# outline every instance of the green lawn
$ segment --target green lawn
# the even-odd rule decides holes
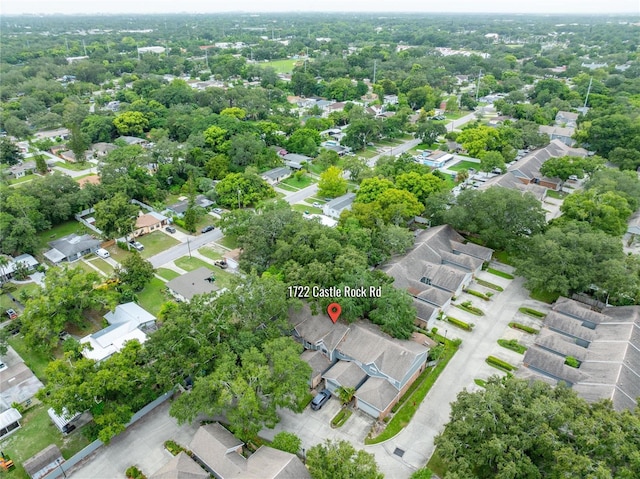
[[[14,179],[12,179],[8,181],[11,186],[16,185],[24,183],[31,181],[37,177],[39,176],[33,174],[29,174],[20,178]]]
[[[130,251],[126,249],[121,248],[115,244],[105,249],[109,251],[111,258],[120,263],[122,263],[128,256],[132,254],[133,249]]]
[[[95,165],[91,163],[87,162],[83,163],[84,164],[78,163],[72,163],[63,161],[59,161],[54,164],[57,166],[68,170],[77,171],[82,171],[90,169],[94,167]]]
[[[142,291],[137,293],[137,296],[139,305],[152,314],[157,315],[164,303],[170,300],[170,299],[165,292],[166,287],[164,282],[158,278],[154,277],[151,281]]]
[[[201,267],[205,267],[211,269],[215,268],[213,265],[202,260],[200,258],[184,256],[174,261],[175,265],[187,271],[192,271],[197,269]]]
[[[298,181],[295,177],[290,177],[279,184],[281,185],[286,184],[286,185],[301,189],[302,189],[316,182],[311,176],[305,175]]]
[[[198,252],[204,256],[212,260],[218,260],[222,258],[222,254],[208,247],[202,247],[198,249]]]
[[[2,294],[0,297],[0,312],[2,320],[1,322],[9,318],[4,314],[7,309],[16,309],[15,304],[11,298],[6,294]],[[16,296],[14,291],[12,294]]]
[[[290,207],[295,211],[297,211],[303,213],[308,212],[311,214],[322,214],[322,209],[305,204],[295,204]]]
[[[21,334],[9,338],[8,342],[21,357],[25,363],[42,382],[45,382],[45,370],[50,361],[54,358],[52,355],[38,351],[26,345],[26,344]]]
[[[291,73],[294,67],[297,60],[289,59],[282,59],[280,60],[275,60],[267,62],[260,62],[258,65],[261,67],[270,67],[276,70],[276,73]]]
[[[477,170],[479,166],[479,163],[472,162],[468,161],[461,161],[451,166],[447,166],[447,170],[454,171],[468,170],[469,168],[473,168]]]
[[[301,188],[294,187],[287,184],[281,183],[275,187],[280,188],[280,189],[292,192],[298,191]]]
[[[457,110],[459,111],[445,113],[445,116],[447,120],[455,120],[460,118],[470,113],[469,111],[465,111]]]
[[[546,196],[557,199],[564,199],[567,195],[567,194],[561,191],[547,190],[546,192]]]
[[[164,268],[157,268],[156,273],[157,274],[168,281],[180,276],[181,275],[177,272],[173,270]]]
[[[89,444],[89,440],[83,435],[81,430],[77,430],[67,437],[62,436],[49,417],[45,405],[41,404],[26,411],[21,422],[22,428],[0,442],[0,449],[14,461],[16,468],[9,472],[5,472],[1,475],[10,479],[28,479],[29,477],[21,464],[25,461],[51,444],[56,444],[61,450],[64,457],[68,459]]]
[[[97,268],[104,273],[109,277],[111,277],[112,276],[114,272],[114,268],[108,263],[101,258],[95,258],[90,261],[91,265],[92,265]]]
[[[79,234],[92,233],[89,229],[85,227],[80,223],[74,220],[71,220],[55,226],[48,230],[43,231],[37,234],[38,248],[41,250],[49,250],[50,248],[47,242],[53,241],[73,233]]]
[[[225,236],[220,239],[217,243],[227,248],[232,250],[238,248],[238,243],[236,238],[234,238]]]
[[[557,300],[559,296],[559,293],[549,292],[535,289],[530,291],[530,298],[541,301],[546,303],[551,304]]]
[[[155,231],[151,233],[140,237],[137,239],[144,245],[145,249],[141,253],[142,258],[148,258],[168,249],[180,243],[179,241],[160,231]]]
[[[94,273],[100,275],[100,273],[98,272],[88,264],[86,262],[82,261],[76,261],[69,266],[74,269],[76,268],[80,268],[87,273]]]

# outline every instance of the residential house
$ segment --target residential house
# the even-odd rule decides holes
[[[4,170],[4,174],[10,178],[8,179],[16,179],[21,178],[34,173],[36,170],[36,161],[23,161],[19,163],[8,168]]]
[[[167,211],[181,218],[183,217],[189,205],[189,199],[185,197],[180,197],[179,201],[167,207]],[[213,206],[214,202],[210,200],[205,196],[200,194],[195,197],[194,201],[195,206],[206,209]]]
[[[554,304],[551,311],[546,317],[540,334],[536,336],[534,345],[527,350],[524,359],[524,367],[517,371],[519,375],[528,378],[533,377],[555,383],[563,382],[570,387],[580,396],[590,402],[606,399],[611,400],[616,410],[633,410],[637,408],[640,395],[640,313],[640,306],[609,307],[600,312],[596,311],[590,306],[571,299],[561,297]],[[570,357],[576,359],[579,367],[569,366],[566,360]]]
[[[393,259],[381,267],[382,271],[393,278],[395,287],[405,289],[415,298],[414,303],[422,302],[426,305],[419,309],[418,323],[429,330],[439,312],[448,306],[453,296],[458,296],[471,281],[474,275],[481,270],[483,263],[490,260],[493,252],[491,249],[471,243],[464,243],[464,238],[448,225],[442,225],[424,230],[417,235],[413,248],[405,255]]]
[[[355,193],[348,193],[330,201],[323,205],[323,213],[324,215],[338,219],[344,210],[351,210],[355,197]]]
[[[34,135],[36,140],[41,140],[48,139],[54,141],[61,141],[68,140],[70,136],[70,131],[66,128],[57,128],[59,129],[42,131],[38,132]]]
[[[548,189],[556,190],[560,189],[562,181],[558,178],[552,178],[544,177],[540,172],[540,168],[548,159],[568,156],[587,157],[587,151],[581,148],[572,148],[555,138],[544,148],[533,151],[510,166],[505,174],[490,179],[483,183],[480,188],[487,188],[493,186],[501,186],[506,188],[517,189],[524,192],[529,191],[539,196],[544,196],[544,192]]]
[[[351,149],[347,147],[341,146],[338,141],[332,140],[321,142],[320,147],[328,150],[335,151],[340,157],[351,151]]]
[[[99,142],[91,145],[89,150],[89,154],[95,158],[99,158],[104,157],[112,151],[116,150],[118,147],[111,143]]]
[[[147,234],[160,229],[164,226],[168,224],[168,218],[165,216],[152,210],[151,212],[137,216],[135,224],[134,236],[136,237]]]
[[[135,137],[131,136],[121,136],[116,139],[116,140],[120,140],[125,142],[128,145],[139,145],[143,147],[149,146],[148,145],[148,141],[142,138]]]
[[[22,465],[29,476],[33,479],[39,479],[45,477],[50,472],[54,470],[65,461],[60,450],[56,445],[52,444],[25,461]]]
[[[577,128],[577,120],[580,114],[571,112],[563,111],[558,111],[555,118],[555,125],[573,128]]]
[[[324,366],[318,353],[333,365],[320,376],[325,380],[324,386],[334,393],[341,387],[355,388],[356,407],[376,418],[383,418],[424,369],[429,349],[434,343],[426,343],[422,337],[420,342],[396,340],[383,333],[375,326],[363,321],[348,325],[339,322],[333,323],[325,314],[313,315],[308,305],[304,305],[301,311],[290,311],[289,319],[293,326],[293,338],[302,343],[306,350],[302,357],[313,369],[311,384],[316,384],[318,371]]]
[[[575,128],[569,127],[564,127],[553,125],[554,126],[540,125],[539,128],[539,133],[548,135],[551,140],[556,140],[560,141],[566,145],[571,146],[575,145],[575,141],[572,137],[575,131]]]
[[[179,301],[188,302],[196,295],[201,294],[208,294],[221,290],[215,283],[215,275],[213,271],[205,267],[202,267],[173,279],[165,284],[171,294]]]
[[[261,446],[257,451],[247,457],[243,455],[243,442],[239,440],[219,423],[211,423],[200,427],[197,431],[189,446],[198,462],[203,465],[205,469],[217,479],[306,479],[311,477],[305,466],[296,455],[265,446]]]
[[[33,272],[39,263],[32,255],[28,254],[24,254],[11,258],[5,266],[0,266],[0,281],[11,279],[15,274],[19,267],[23,267],[29,273]]]
[[[322,380],[323,374],[333,365],[321,351],[314,349],[307,349],[301,354],[301,359],[311,366],[312,371],[309,383],[310,389],[316,389]]]
[[[291,176],[292,170],[287,167],[279,167],[267,171],[261,174],[261,178],[271,186],[276,185],[285,179]]]
[[[417,162],[433,168],[440,168],[442,167],[453,158],[452,154],[438,150],[432,151],[428,150],[425,150],[414,158]]]
[[[48,243],[52,249],[44,253],[44,257],[53,263],[57,264],[63,261],[73,262],[88,254],[96,251],[100,246],[101,240],[96,239],[92,236],[87,234],[81,235],[72,234],[53,241]]]
[[[207,472],[186,453],[187,452],[182,451],[161,468],[149,477],[149,479],[206,479],[210,478],[210,474]]]
[[[9,408],[0,414],[0,439],[8,435],[21,427],[20,421],[22,418],[22,416],[18,410],[14,408]]]
[[[42,383],[26,365],[20,356],[9,346],[6,353],[0,361],[0,403],[0,411],[4,411],[11,408],[14,404],[18,404],[22,407],[28,407],[32,403],[37,392],[44,387]]]
[[[399,99],[398,95],[394,95],[390,94],[391,95],[384,95],[383,100],[383,104],[387,105],[397,105],[399,101]]]
[[[155,325],[156,318],[134,302],[117,305],[115,309],[103,315],[109,326],[80,340],[81,344],[90,346],[83,348],[82,353],[86,358],[98,361],[102,361],[122,349],[127,341],[136,340],[142,344],[147,340],[147,331]]]
[[[302,169],[306,165],[311,163],[311,158],[305,155],[298,154],[292,153],[288,153],[283,156],[283,158],[286,166],[293,169],[298,170]]]

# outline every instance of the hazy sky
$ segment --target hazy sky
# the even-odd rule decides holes
[[[640,0],[457,0],[453,1],[439,0],[401,0],[397,1],[367,0],[325,0],[321,2],[302,2],[298,0],[271,0],[267,2],[256,0],[235,0],[229,1],[211,0],[48,0],[1,0],[0,12],[5,14],[28,13],[172,13],[180,12],[209,13],[241,11],[250,12],[340,11],[413,12],[470,12],[539,13],[629,13],[640,14]]]

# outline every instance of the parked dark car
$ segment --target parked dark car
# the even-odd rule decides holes
[[[317,394],[311,403],[311,410],[317,410],[321,409],[324,404],[330,399],[331,393],[328,389],[324,389]]]
[[[209,225],[202,228],[201,233],[206,233],[214,230],[216,228],[212,225]]]
[[[222,269],[227,269],[228,265],[226,261],[224,260],[216,260],[215,262],[214,260],[214,265],[219,267]]]
[[[166,226],[165,229],[168,233],[176,233],[176,229],[172,226]]]

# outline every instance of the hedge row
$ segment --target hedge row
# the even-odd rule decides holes
[[[471,331],[475,325],[472,323],[467,323],[461,320],[448,316],[447,317],[447,321],[452,324],[461,328],[468,331]]]
[[[538,334],[540,330],[515,322],[510,322],[509,325],[510,327],[532,334]]]
[[[507,372],[510,372],[518,368],[494,356],[489,356],[486,360],[486,362],[490,365]]]
[[[520,354],[524,354],[524,353],[528,348],[521,344],[519,344],[517,340],[513,339],[509,340],[503,339],[499,339],[498,344],[503,347],[511,350],[516,352]]]
[[[508,273],[489,267],[487,270],[490,273],[503,278],[508,279],[514,279],[514,276]]]
[[[496,291],[500,292],[505,291],[503,290],[505,289],[500,286],[490,282],[477,278],[476,277],[476,282],[480,285],[487,287]]]
[[[468,289],[464,291],[469,294],[477,297],[482,299],[486,301],[488,301],[490,300],[490,296],[487,295],[478,291]]]
[[[526,307],[522,307],[518,309],[521,312],[540,319],[545,318],[546,314],[531,308]]]
[[[351,410],[347,408],[342,408],[338,413],[333,419],[331,422],[332,427],[336,428],[341,427],[352,414]]]

